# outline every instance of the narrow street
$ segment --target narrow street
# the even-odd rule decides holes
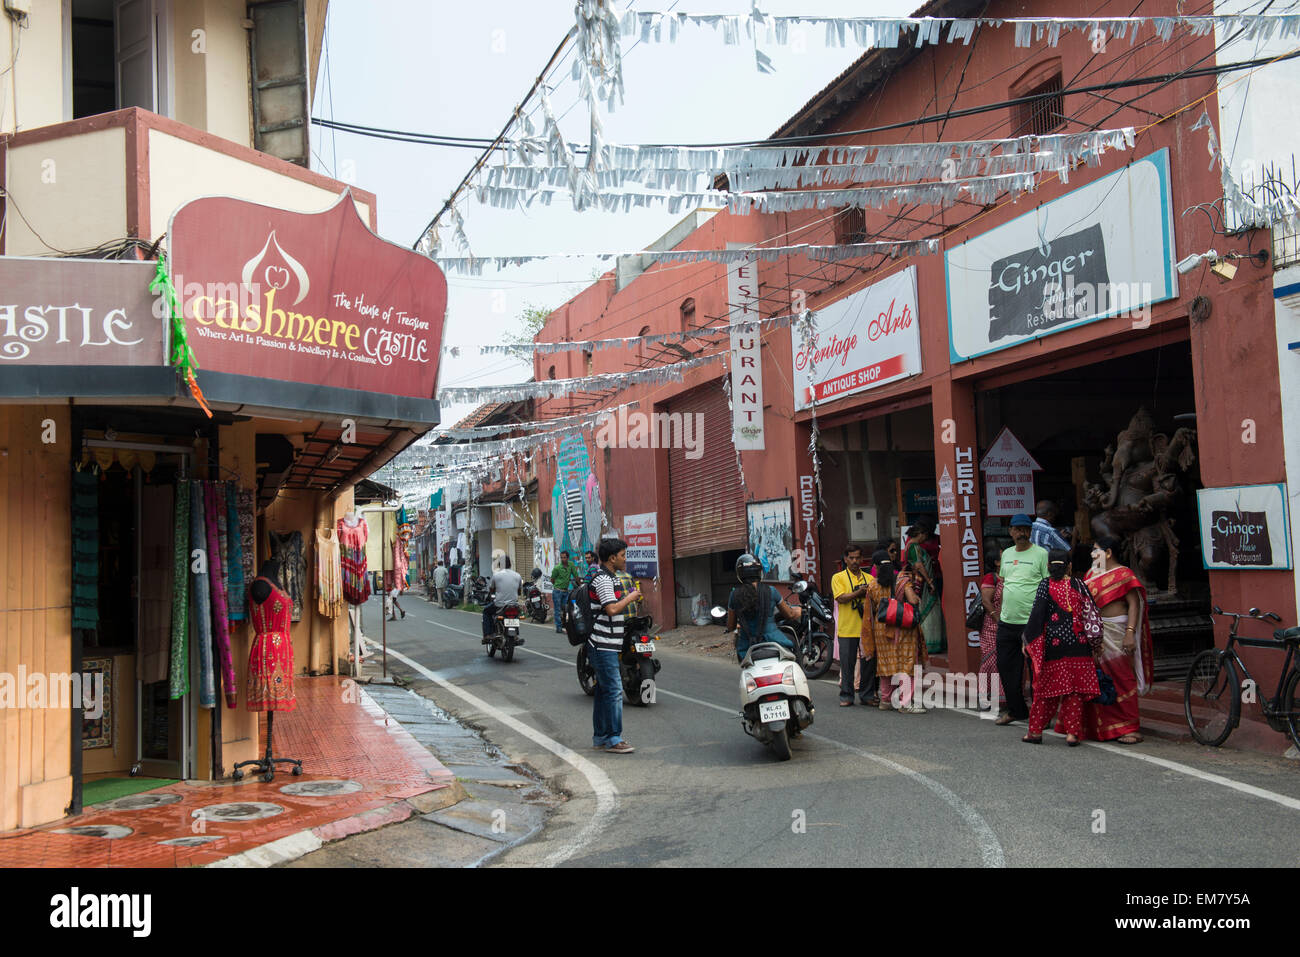
[[[411,595],[406,620],[388,624],[389,670],[462,720],[477,726],[515,761],[527,763],[571,798],[551,816],[541,834],[493,860],[493,866],[577,865],[582,866],[764,866],[776,861],[795,866],[1291,866],[1300,852],[1300,834],[1286,823],[1300,812],[1300,778],[1291,762],[1251,753],[1208,749],[1150,739],[1136,748],[1089,744],[1073,750],[1051,735],[1040,748],[1021,744],[1022,724],[1000,729],[972,713],[935,711],[916,716],[837,706],[836,685],[828,680],[813,683],[817,721],[784,764],[742,732],[736,716],[736,670],[726,662],[664,647],[658,702],[649,708],[624,706],[625,735],[638,751],[618,757],[590,749],[591,703],[575,680],[573,648],[548,625],[523,625],[527,642],[510,665],[487,657],[481,649],[477,616],[434,606]],[[367,628],[377,636],[378,606],[367,607]]]

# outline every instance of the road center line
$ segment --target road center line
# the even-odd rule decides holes
[[[605,771],[583,756],[471,693],[444,679],[416,661],[390,647],[388,654],[407,665],[435,684],[554,754],[577,770],[585,777],[596,796],[595,812],[574,841],[550,855],[541,862],[542,866],[553,867],[565,861],[595,841],[618,810],[618,790]],[[450,628],[463,634],[470,634],[459,629]]]

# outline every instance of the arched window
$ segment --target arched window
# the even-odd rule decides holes
[[[584,361],[585,375],[589,376],[593,374],[593,353],[590,351],[583,351]]]
[[[556,379],[556,365],[550,365],[548,371],[548,379],[552,380]]]
[[[642,327],[637,334],[638,341],[637,350],[637,356],[638,364],[644,363],[651,351],[644,339],[650,332],[650,328],[648,325]]]

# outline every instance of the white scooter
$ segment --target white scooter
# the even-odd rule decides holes
[[[812,704],[807,678],[794,653],[774,642],[752,644],[741,664],[740,688],[742,726],[746,733],[772,748],[779,760],[789,760],[791,756],[790,737],[797,736],[813,723],[815,710]],[[726,619],[726,610],[720,607],[711,609],[711,617],[716,621]]]

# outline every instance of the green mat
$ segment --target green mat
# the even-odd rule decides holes
[[[144,791],[178,783],[178,779],[171,779],[140,777],[133,778],[125,777],[121,778],[113,777],[88,782],[83,785],[82,804],[86,806],[102,803]]]

